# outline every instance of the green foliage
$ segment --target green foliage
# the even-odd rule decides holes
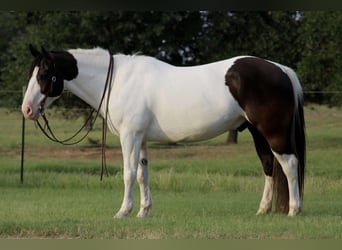
[[[57,11],[37,12],[0,12],[0,48],[2,52],[0,56],[0,105],[10,107],[19,106],[21,102],[21,94],[15,96],[3,91],[8,90],[21,90],[22,86],[26,85],[28,80],[27,72],[32,59],[28,49],[29,42],[38,46],[44,45],[48,50],[58,50],[70,48],[91,48],[99,46],[109,50],[113,53],[123,53],[128,54],[140,52],[147,55],[153,56],[176,65],[194,65],[207,63],[242,54],[254,55],[284,64],[298,70],[300,78],[305,90],[316,91],[341,90],[341,53],[340,49],[341,39],[341,11],[325,12],[272,11],[256,12],[208,11],[183,11],[171,12],[149,11],[140,12],[126,11]],[[328,95],[307,95],[309,101],[321,102],[337,105],[341,103],[342,96],[339,92]],[[61,101],[64,105],[85,107],[84,103],[71,103],[71,98]]]
[[[211,12],[207,13],[206,18],[205,37],[207,45],[203,58],[209,56],[213,60],[222,59],[243,54],[248,55],[252,55],[273,60],[294,67],[298,56],[298,52],[296,46],[289,46],[289,43],[294,45],[297,37],[297,30],[299,23],[294,17],[296,12],[282,12],[278,11],[274,12]]]
[[[8,68],[8,64],[10,64],[15,61],[16,58],[10,50],[11,43],[23,35],[23,32],[25,28],[26,19],[26,15],[22,13],[0,11],[0,75],[0,106],[7,106],[11,107],[15,104],[18,99],[11,91],[16,90],[21,90],[16,83],[19,79],[18,78],[14,78],[8,81],[3,80],[6,76],[6,68]],[[17,74],[23,70],[22,66],[15,65],[13,69],[10,69]],[[17,96],[22,97],[21,94]]]
[[[22,14],[21,23],[25,28],[24,32],[19,36],[15,37],[7,46],[5,59],[7,64],[1,69],[1,89],[21,90],[21,86],[26,85],[28,80],[27,74],[32,58],[28,49],[28,44],[31,43],[40,46],[44,46],[49,50],[59,50],[69,48],[90,48],[99,46],[108,49],[113,53],[133,53],[138,52],[162,58],[166,61],[176,64],[183,64],[183,56],[178,52],[181,47],[185,48],[190,40],[196,41],[194,38],[201,28],[200,17],[199,12],[176,12],[172,13],[156,12],[102,12],[86,11],[84,12],[38,12]],[[0,105],[5,106],[14,106],[21,104],[21,95],[13,96],[8,96],[6,93],[1,95]]]
[[[342,91],[342,56],[341,52],[342,36],[342,13],[339,11],[317,11],[313,12],[304,12],[302,20],[302,24],[300,28],[300,39],[302,51],[302,58],[298,65],[298,73],[306,90],[313,91]],[[332,105],[342,105],[342,94],[341,94],[328,95],[323,98],[319,95],[312,94],[308,95],[308,99],[315,102],[323,102]]]

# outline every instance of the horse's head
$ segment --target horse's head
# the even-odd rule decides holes
[[[55,51],[47,52],[42,46],[42,51],[40,52],[31,45],[29,47],[34,59],[31,66],[29,74],[30,79],[29,82],[22,105],[22,112],[25,118],[30,119],[37,120],[41,112],[50,105],[61,95],[64,87],[64,80],[73,80],[78,74],[77,62],[71,54],[66,51],[53,52]]]

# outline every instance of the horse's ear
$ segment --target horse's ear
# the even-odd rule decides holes
[[[39,56],[41,53],[31,44],[29,44],[29,49],[32,55],[35,57]]]
[[[50,56],[49,52],[47,52],[45,48],[42,46],[41,45],[42,55],[46,58],[51,58],[51,54]]]

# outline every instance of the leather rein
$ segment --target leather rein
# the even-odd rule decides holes
[[[102,106],[105,99],[106,92],[108,92],[106,100],[106,104],[105,113],[103,118],[102,129],[102,143],[101,147],[102,155],[102,161],[101,174],[100,178],[102,181],[104,169],[108,178],[108,172],[106,164],[106,156],[105,152],[106,142],[107,129],[108,113],[108,107],[110,96],[110,92],[112,88],[112,84],[114,65],[114,61],[113,56],[109,53],[110,58],[105,85],[98,109],[97,110],[93,109],[83,125],[82,125],[80,129],[76,131],[73,135],[68,138],[62,140],[57,138],[55,134],[50,127],[49,122],[45,114],[44,109],[45,102],[48,96],[49,95],[45,95],[45,98],[41,101],[39,110],[40,114],[44,121],[44,125],[43,127],[37,119],[36,123],[44,135],[49,139],[54,142],[64,145],[74,145],[79,143],[85,139],[90,132],[98,117]],[[89,124],[90,124],[89,128],[83,136],[79,139],[72,140]],[[52,78],[52,84],[56,81],[56,77],[54,75]]]

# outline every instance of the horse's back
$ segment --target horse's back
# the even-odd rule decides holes
[[[148,57],[139,59],[134,66],[134,75],[130,75],[123,85],[130,90],[131,99],[134,103],[134,108],[141,110],[135,114],[141,114],[140,123],[146,129],[145,140],[170,141],[197,141],[211,138],[224,132],[230,129],[238,127],[243,121],[243,112],[225,85],[225,74],[232,65],[236,59],[234,58],[205,65],[186,67],[178,67],[170,65]],[[131,102],[127,97],[126,101]]]

